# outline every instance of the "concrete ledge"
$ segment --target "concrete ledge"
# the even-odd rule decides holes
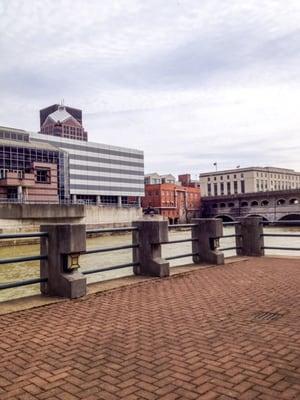
[[[72,218],[81,218],[85,217],[85,209],[84,205],[71,205],[49,204],[0,204],[0,219],[49,219]]]

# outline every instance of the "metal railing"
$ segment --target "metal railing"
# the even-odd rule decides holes
[[[188,223],[186,224],[172,224],[168,225],[168,229],[171,230],[190,229],[198,224],[194,223]],[[192,257],[197,255],[197,253],[189,252],[191,253],[185,253],[177,255],[165,257],[164,256],[165,260],[169,261],[177,259],[184,258]],[[161,242],[162,245],[176,244],[179,243],[192,242],[198,240],[196,239],[191,238],[188,238],[184,239],[178,239]]]
[[[102,268],[100,267],[94,268],[90,270],[86,270],[82,271],[82,275],[87,275],[116,270],[121,269],[137,266],[140,264],[137,262],[132,262],[130,263],[120,264]],[[85,231],[87,235],[95,234],[116,233],[131,232],[139,230],[137,227],[131,227],[108,228],[90,229]],[[131,249],[138,248],[140,244],[130,244],[126,245],[107,247],[91,249],[86,250],[83,254],[85,255],[92,254],[100,253],[117,251],[127,249]]]
[[[276,233],[264,233],[260,236],[265,237],[279,237],[286,238],[284,237],[293,238],[300,238],[300,234],[288,234],[282,233],[284,234]],[[283,246],[285,247],[279,246],[263,246],[262,249],[270,250],[274,250],[293,251],[300,251],[300,247],[289,247]]]
[[[236,251],[242,247],[236,246],[223,247],[219,247],[218,250],[219,251],[223,252],[235,250]],[[223,222],[223,226],[227,227],[231,227],[231,226],[235,227],[241,223],[238,221],[231,221],[229,222]],[[235,239],[242,236],[235,233],[233,234],[226,234],[221,236],[220,239],[235,238]]]
[[[35,278],[17,281],[0,283],[0,290],[5,289],[14,288],[31,285],[39,283],[47,282],[47,278],[43,278]],[[38,261],[45,260],[49,257],[46,255],[34,255],[32,256],[16,257],[12,258],[0,259],[0,265],[7,264],[11,264],[23,262],[34,261]],[[32,232],[30,233],[26,233],[4,234],[0,234],[0,240],[10,239],[29,238],[35,238],[48,237],[48,232]]]

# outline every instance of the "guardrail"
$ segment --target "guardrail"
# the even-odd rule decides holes
[[[300,238],[300,233],[268,233],[263,230],[266,223],[257,217],[247,217],[239,221],[222,223],[221,219],[196,219],[195,223],[189,224],[168,225],[167,221],[152,220],[136,221],[129,227],[90,229],[86,230],[85,225],[66,225],[62,224],[41,226],[41,232],[0,234],[0,240],[26,238],[40,238],[41,254],[21,257],[16,257],[0,259],[0,265],[34,261],[40,261],[40,278],[0,283],[0,290],[40,283],[41,292],[50,296],[79,297],[86,293],[86,276],[99,273],[133,267],[134,275],[146,275],[162,277],[169,275],[169,261],[188,257],[192,257],[194,263],[224,264],[224,253],[231,250],[236,250],[236,255],[247,256],[263,256],[265,250],[285,250],[300,251],[300,247],[288,247],[265,245],[264,239],[269,237]],[[132,250],[132,261],[110,266],[94,265],[85,270],[80,269],[79,259],[80,255],[86,255],[106,253],[110,254],[121,250]],[[86,238],[95,234],[120,233],[128,232],[132,234],[132,242],[128,244],[121,244],[113,246],[92,248],[86,249]],[[191,243],[192,251],[162,257],[162,246]],[[169,238],[169,231],[186,230],[190,232],[189,236],[184,238],[178,237]],[[235,246],[220,247],[219,239],[235,239]],[[232,227],[236,230],[232,233],[230,232],[223,234],[223,227]]]
[[[40,277],[41,278],[35,278],[24,280],[9,282],[4,283],[0,283],[0,290],[4,289],[15,288],[23,286],[26,286],[39,283],[46,283],[48,279]],[[29,256],[0,259],[0,265],[7,264],[11,264],[23,262],[47,260],[47,255],[36,255],[34,256]],[[0,240],[10,239],[29,238],[39,238],[43,237],[47,239],[48,235],[46,232],[34,232],[30,233],[26,233],[4,234],[0,234]]]
[[[115,270],[138,266],[140,264],[137,262],[130,262],[132,263],[127,263],[106,267],[100,267],[82,271],[82,275],[87,275]],[[133,244],[129,245],[125,245],[101,248],[89,249],[82,253],[84,255],[100,253],[108,252],[112,252],[126,249],[130,249],[139,248],[139,244]],[[139,230],[135,227],[122,227],[118,228],[105,228],[85,230],[87,235],[93,234],[116,233],[131,232]]]

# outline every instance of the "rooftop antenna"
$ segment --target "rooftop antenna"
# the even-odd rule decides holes
[[[64,103],[64,99],[61,99],[61,102],[59,108],[60,109],[62,110],[65,109]]]

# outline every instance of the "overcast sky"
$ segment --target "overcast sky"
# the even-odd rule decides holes
[[[213,170],[213,162],[217,161],[219,169],[250,165],[263,166],[268,165],[300,169],[300,0],[294,0],[99,0],[0,0],[0,124],[35,131],[39,129],[39,109],[65,99],[65,104],[83,109],[84,124],[92,141],[142,149],[145,153],[145,168],[146,172],[175,173],[191,172],[194,178],[196,173]]]

